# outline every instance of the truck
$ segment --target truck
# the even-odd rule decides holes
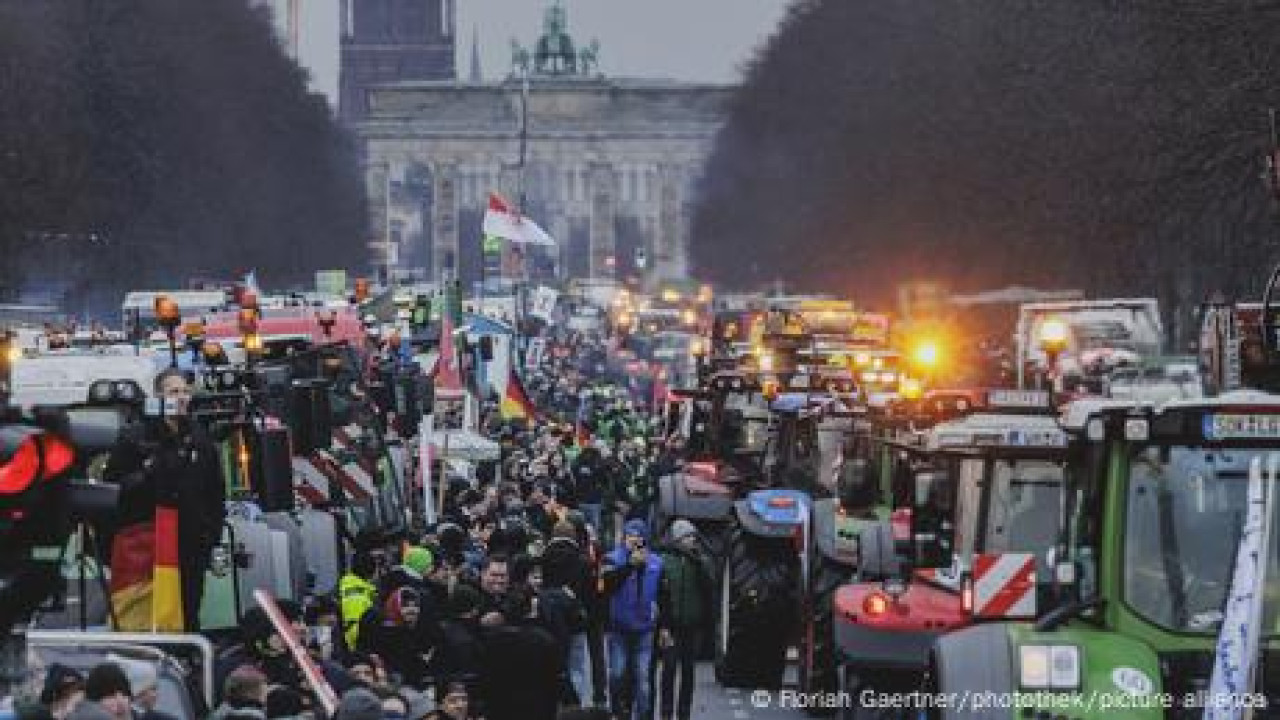
[[[1108,358],[1120,352],[1120,358],[1133,358],[1134,362],[1163,354],[1164,336],[1158,301],[1152,298],[1131,298],[1027,303],[1020,306],[1015,338],[1015,356],[1019,387],[1027,388],[1039,380],[1052,380],[1060,387],[1060,380],[1069,374],[1083,377],[1105,374],[1113,369],[1107,362]]]

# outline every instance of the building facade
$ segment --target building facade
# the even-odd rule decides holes
[[[691,209],[704,163],[724,118],[733,88],[726,86],[607,78],[595,71],[597,45],[578,49],[567,34],[563,7],[550,8],[543,34],[531,52],[515,48],[512,75],[505,83],[405,82],[378,86],[370,91],[367,113],[354,127],[363,147],[377,263],[395,264],[401,273],[477,280],[483,269],[481,222],[490,192],[500,192],[557,239],[558,250],[542,260],[541,273],[570,277],[683,277],[686,271]]]
[[[358,121],[368,112],[371,89],[379,84],[414,80],[452,80],[455,76],[455,0],[342,0],[340,7],[341,22],[339,116],[348,123]]]

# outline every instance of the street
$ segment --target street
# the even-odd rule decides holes
[[[756,691],[733,688],[722,688],[715,681],[711,663],[703,663],[698,670],[698,685],[694,697],[693,720],[776,720],[807,717],[802,710],[779,708],[779,699],[784,691]],[[758,701],[752,702],[754,693],[767,693],[769,701],[768,707],[760,707]],[[786,679],[788,688],[794,688],[795,667],[790,667]]]

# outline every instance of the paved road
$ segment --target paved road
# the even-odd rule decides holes
[[[757,702],[753,702],[753,690],[725,689],[716,684],[710,664],[702,664],[698,671],[698,685],[695,693],[692,720],[790,720],[806,717],[801,710],[779,708],[779,692],[768,693],[770,702],[767,708],[759,707]],[[795,672],[789,669],[788,681]]]

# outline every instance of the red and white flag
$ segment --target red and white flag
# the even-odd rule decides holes
[[[434,375],[435,394],[440,397],[451,398],[458,398],[463,396],[464,392],[454,339],[454,328],[447,310],[443,315],[439,347],[439,352]]]
[[[501,238],[514,243],[526,243],[549,246],[557,245],[555,240],[531,219],[522,215],[510,207],[503,197],[496,193],[490,193],[489,204],[483,219],[483,233],[487,236]]]

